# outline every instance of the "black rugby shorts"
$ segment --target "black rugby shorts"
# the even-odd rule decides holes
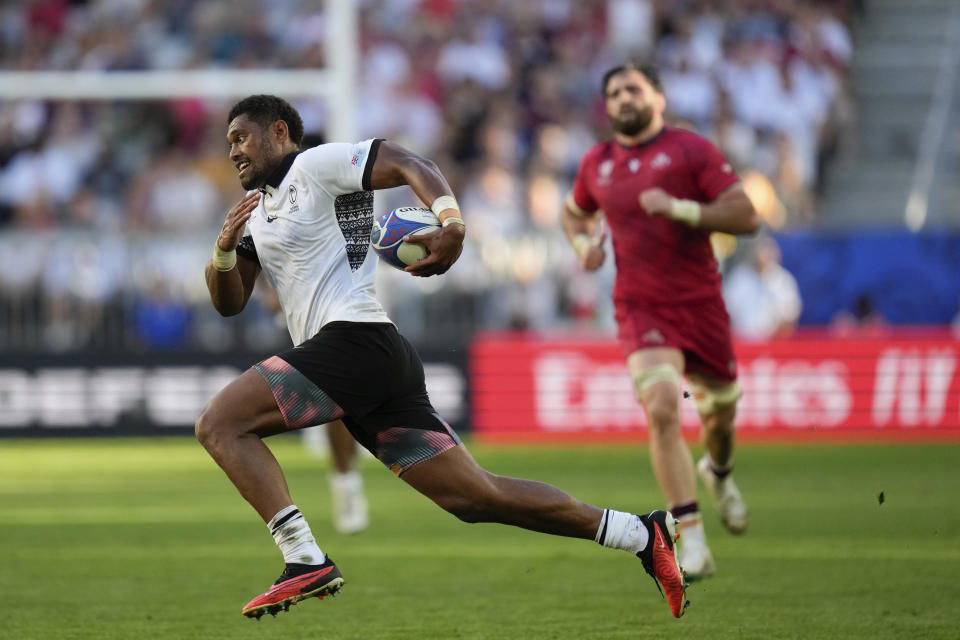
[[[296,429],[341,419],[358,442],[398,475],[415,465],[459,444],[461,440],[432,406],[426,392],[422,362],[411,344],[389,323],[332,322],[324,326],[317,334],[300,345],[265,360],[254,366],[268,381],[288,429]]]

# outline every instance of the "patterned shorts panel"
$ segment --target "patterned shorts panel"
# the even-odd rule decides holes
[[[326,423],[343,417],[345,411],[321,389],[283,359],[273,356],[259,363],[254,367],[266,380],[271,390],[288,429],[292,430]]]
[[[461,440],[448,424],[435,416],[447,428],[445,432],[414,428],[394,427],[381,431],[377,434],[374,455],[395,474],[399,476],[410,468],[460,444]]]

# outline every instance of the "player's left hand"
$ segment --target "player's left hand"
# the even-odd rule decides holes
[[[648,215],[659,215],[670,218],[672,197],[662,189],[658,188],[652,188],[644,191],[640,194],[639,199],[640,204]]]
[[[465,227],[458,224],[448,224],[448,225],[428,234],[416,235],[409,236],[404,239],[405,243],[424,244],[429,254],[423,259],[406,267],[404,271],[408,272],[415,276],[426,277],[445,273],[459,257],[462,251],[465,234]]]

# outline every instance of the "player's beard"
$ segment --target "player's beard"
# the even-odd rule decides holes
[[[241,185],[245,190],[252,190],[261,187],[263,184],[263,171],[257,167],[251,158],[249,168],[246,175],[240,179]]]
[[[259,159],[255,162],[253,158],[247,158],[250,162],[250,167],[247,174],[241,180],[241,186],[247,190],[257,189],[263,186],[276,164],[276,158],[271,158],[271,150],[265,139],[258,150]]]
[[[618,133],[628,136],[634,136],[642,132],[649,126],[653,119],[654,115],[652,106],[646,105],[631,115],[624,117],[610,116],[610,120],[614,130]]]

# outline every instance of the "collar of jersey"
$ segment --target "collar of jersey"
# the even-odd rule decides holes
[[[650,145],[659,139],[666,132],[668,127],[664,125],[657,134],[647,140],[643,141],[631,146],[627,146],[622,144],[618,142],[621,147],[625,149],[637,149],[645,147]]]
[[[266,181],[264,186],[260,191],[265,191],[269,188],[273,190],[277,189],[287,174],[294,160],[300,152],[299,150],[287,154],[281,161],[277,168]]]

